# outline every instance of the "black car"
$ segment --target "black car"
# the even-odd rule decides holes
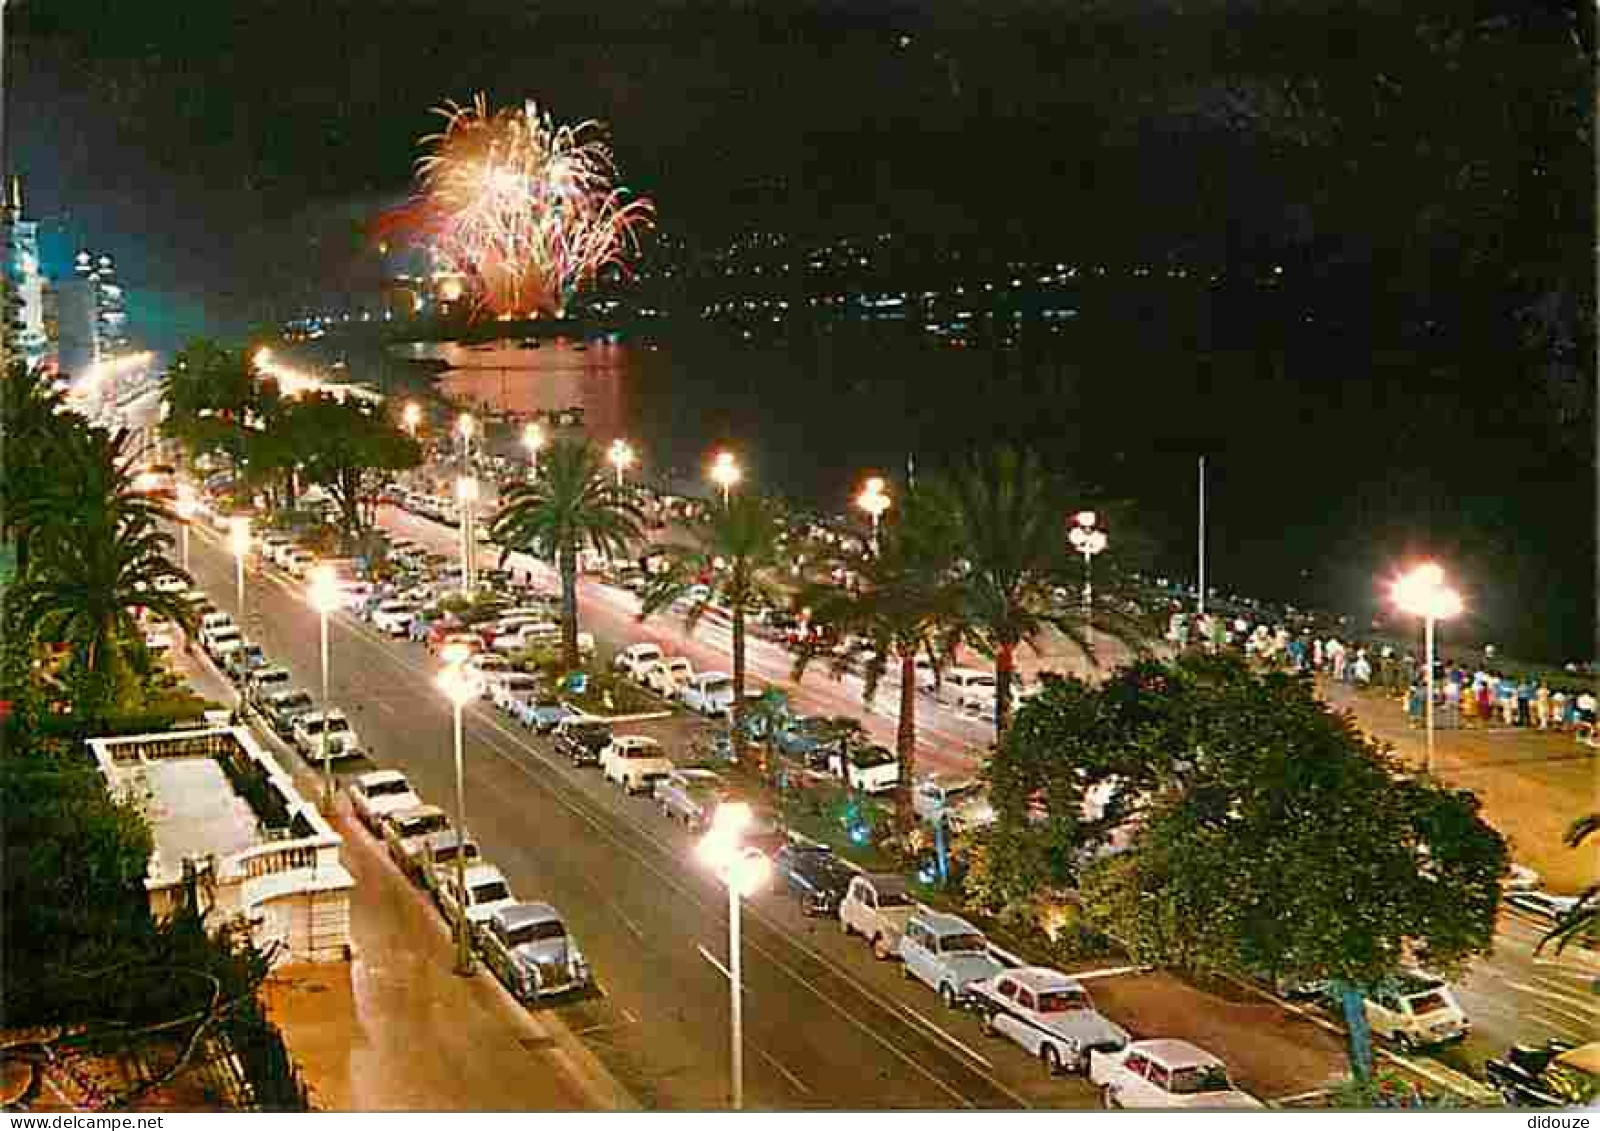
[[[784,883],[786,891],[797,898],[805,916],[834,915],[854,873],[850,868],[837,858],[828,846],[809,843],[789,843],[778,849],[774,859],[774,869]]]
[[[1586,1105],[1595,1101],[1600,1075],[1600,1042],[1575,1048],[1568,1042],[1554,1040],[1542,1046],[1514,1045],[1503,1060],[1489,1059],[1485,1065],[1485,1073],[1490,1084],[1496,1088],[1510,1105],[1520,1107],[1570,1107]]]
[[[613,735],[611,725],[604,720],[584,718],[568,718],[557,725],[554,734],[555,745],[557,752],[567,757],[576,765],[599,765],[602,750],[611,742]]]

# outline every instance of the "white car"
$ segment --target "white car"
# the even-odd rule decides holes
[[[900,778],[900,765],[897,755],[881,745],[858,745],[851,743],[842,751],[836,749],[828,754],[828,770],[835,776],[846,782],[849,788],[871,794],[883,793],[894,789]]]
[[[647,666],[663,658],[663,652],[659,645],[647,642],[633,644],[619,652],[613,661],[613,669],[622,672],[637,681],[642,680],[642,673]]]
[[[1186,1041],[1173,1039],[1138,1040],[1113,1053],[1090,1052],[1089,1080],[1100,1087],[1105,1106],[1140,1109],[1261,1109],[1262,1102],[1233,1086],[1222,1060]]]
[[[316,556],[311,551],[302,549],[295,549],[286,554],[284,560],[284,568],[293,576],[297,578],[303,578],[307,576],[317,560]]]
[[[339,602],[345,609],[358,610],[370,598],[375,589],[373,584],[364,580],[340,579],[335,584]]]
[[[145,628],[144,643],[147,650],[152,653],[160,653],[168,651],[175,645],[172,623],[164,621],[148,623]]]
[[[675,768],[674,764],[664,753],[656,739],[635,735],[615,736],[601,755],[601,767],[605,779],[618,785],[629,793],[646,793],[652,790],[654,782],[668,777]]]
[[[485,699],[492,699],[493,686],[516,671],[510,660],[501,655],[489,653],[477,653],[466,660],[463,666],[467,673],[479,682],[482,688],[481,697]]]
[[[684,768],[676,770],[655,784],[655,796],[663,816],[671,820],[680,821],[689,828],[700,828],[708,825],[714,812],[725,796],[727,791],[723,778],[715,772],[707,769]]]
[[[452,866],[437,875],[437,886],[435,890],[439,903],[448,920],[454,922],[462,906],[474,934],[499,910],[513,906],[517,903],[503,874],[496,866],[479,861],[465,866],[465,884],[466,896],[463,901],[458,888],[456,869]]]
[[[901,938],[899,950],[903,975],[908,979],[921,981],[938,994],[946,1008],[953,1010],[960,1007],[970,985],[995,976],[1005,968],[991,953],[986,937],[974,926],[958,916],[927,910],[920,910],[908,920]]]
[[[198,631],[198,637],[202,647],[209,651],[209,642],[212,635],[220,630],[234,627],[234,623],[230,614],[219,611],[205,614],[201,619]]]
[[[945,672],[935,691],[935,697],[939,702],[955,706],[958,710],[975,711],[992,710],[995,698],[996,678],[992,671],[969,668],[953,668]]]
[[[244,647],[245,642],[241,630],[236,626],[231,624],[214,629],[205,639],[205,649],[219,668],[223,667],[229,654]]]
[[[643,681],[646,687],[668,699],[678,698],[681,690],[694,676],[692,665],[686,657],[674,656],[655,661],[645,666],[643,670]]]
[[[1404,970],[1377,986],[1363,1003],[1371,1031],[1407,1051],[1463,1039],[1470,1034],[1472,1025],[1447,983],[1435,976],[1420,970]]]
[[[1006,1036],[1043,1063],[1051,1075],[1064,1071],[1087,1073],[1092,1054],[1116,1052],[1128,1043],[1130,1034],[1100,1014],[1080,982],[1055,970],[1039,967],[1021,967],[993,973],[968,984],[965,997],[969,1006],[979,1012],[985,1033]]]
[[[155,592],[170,593],[182,593],[188,590],[190,584],[181,577],[174,574],[165,574],[157,579],[152,586]]]
[[[243,690],[245,700],[259,710],[272,695],[292,689],[291,674],[286,668],[275,666],[267,666],[255,669],[246,676]]]
[[[403,774],[396,771],[383,770],[360,775],[347,788],[354,812],[360,821],[370,830],[376,832],[380,829],[383,818],[390,814],[417,807],[422,803]]]
[[[510,672],[487,686],[491,702],[500,710],[509,714],[518,715],[521,703],[538,694],[543,685],[539,677],[529,672]]]
[[[324,713],[319,710],[305,713],[293,721],[290,740],[299,752],[308,758],[320,758],[322,751],[321,740],[324,724]],[[360,749],[355,733],[343,711],[336,708],[326,713],[329,744],[329,758],[353,757]]]
[[[855,875],[839,905],[839,918],[842,932],[847,935],[860,934],[869,942],[876,957],[885,962],[898,953],[906,924],[918,908],[908,893],[904,879],[896,874],[868,874]]]
[[[727,672],[711,671],[694,674],[683,686],[678,696],[685,708],[712,717],[722,715],[731,710],[734,700],[733,679]]]
[[[919,819],[931,825],[943,819],[952,830],[972,830],[984,828],[995,823],[996,815],[983,784],[972,778],[946,778],[935,774],[922,777],[915,784],[912,794],[913,810]]]
[[[380,631],[392,636],[405,635],[415,614],[415,606],[407,600],[391,599],[380,603],[372,614],[372,624]]]
[[[550,645],[559,643],[561,636],[560,624],[548,621],[523,623],[522,624],[495,637],[492,646],[494,651],[508,654],[522,652],[541,645]]]

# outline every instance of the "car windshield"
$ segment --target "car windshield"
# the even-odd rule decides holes
[[[413,818],[402,823],[400,829],[401,835],[407,839],[445,830],[448,826],[446,817],[441,813],[437,813],[421,817]]]
[[[432,852],[433,859],[437,862],[447,862],[454,861],[458,855],[462,855],[462,847],[459,841],[451,840],[446,843],[434,846]],[[478,854],[477,846],[469,841],[466,846],[465,857],[469,860],[476,858]]]
[[[1233,1088],[1225,1068],[1220,1065],[1207,1065],[1177,1068],[1171,1073],[1170,1092],[1180,1095],[1188,1095],[1229,1091]]]
[[[544,940],[564,938],[566,933],[563,924],[558,921],[547,920],[524,924],[508,935],[510,945],[517,946]]]
[[[585,742],[610,741],[611,734],[609,726],[603,723],[583,723],[569,726],[568,731],[574,738]]]
[[[709,682],[704,685],[704,693],[710,695],[720,694],[732,690],[732,682],[730,678],[724,680],[714,680]]]
[[[622,751],[623,757],[629,759],[647,759],[659,757],[659,748],[653,745],[643,745],[624,747]]]
[[[871,767],[892,764],[895,760],[895,755],[880,745],[857,749],[852,751],[850,756],[853,764],[858,767]]]
[[[369,797],[402,795],[410,792],[410,787],[406,781],[400,779],[396,780],[383,781],[369,785],[366,791]]]
[[[1407,999],[1407,1003],[1412,1014],[1418,1016],[1447,1009],[1448,1004],[1443,995],[1437,992],[1430,992]]]
[[[311,697],[308,692],[283,696],[275,700],[278,710],[287,710],[310,706],[312,702]]]
[[[913,906],[913,902],[904,890],[891,888],[878,890],[878,907],[898,907]]]
[[[1091,1001],[1086,993],[1078,989],[1060,989],[1041,993],[1038,999],[1038,1009],[1040,1013],[1064,1013],[1092,1009]]]
[[[509,899],[509,891],[505,881],[495,880],[478,884],[471,889],[473,902],[478,904]]]
[[[964,953],[968,952],[987,953],[987,943],[982,935],[974,932],[946,935],[940,942],[940,951],[944,953]]]

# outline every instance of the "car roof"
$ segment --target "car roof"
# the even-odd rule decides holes
[[[936,934],[940,935],[966,933],[981,933],[974,925],[962,918],[952,914],[930,910],[918,912],[916,919]]]
[[[514,929],[529,923],[553,921],[562,922],[562,916],[551,904],[537,903],[519,903],[502,909],[496,913],[496,917],[508,929]]]
[[[356,780],[360,785],[367,787],[394,782],[409,783],[402,773],[392,770],[378,770],[359,775]]]
[[[438,806],[430,804],[423,804],[402,810],[390,815],[390,819],[399,822],[403,822],[436,815],[445,816],[444,810]]]
[[[1059,971],[1050,968],[1035,966],[1024,966],[1003,971],[1001,976],[1012,978],[1021,985],[1038,992],[1068,989],[1081,989],[1081,982]]]
[[[497,880],[504,882],[506,878],[498,867],[489,863],[480,861],[466,865],[465,871],[466,882],[469,887],[482,882]]]
[[[620,745],[655,746],[661,745],[658,740],[649,736],[637,735],[620,735],[614,737],[613,741]]]
[[[1169,1038],[1134,1041],[1128,1047],[1130,1051],[1140,1052],[1170,1068],[1192,1065],[1222,1065],[1222,1061],[1212,1054],[1185,1040]]]
[[[863,873],[861,877],[870,883],[876,891],[907,891],[907,885],[904,877],[891,873]]]

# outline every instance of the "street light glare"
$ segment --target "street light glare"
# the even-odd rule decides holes
[[[475,427],[475,421],[473,417],[470,413],[464,413],[458,418],[457,425],[457,430],[463,438],[470,440],[474,433]]]
[[[481,693],[481,685],[468,675],[459,663],[453,663],[438,674],[437,683],[448,699],[457,707],[463,707]]]
[[[320,612],[328,612],[336,607],[338,600],[335,569],[327,565],[318,565],[310,573],[309,595],[312,603]]]
[[[1416,567],[1392,583],[1391,594],[1396,606],[1410,614],[1440,620],[1449,619],[1463,612],[1464,604],[1459,593],[1445,584],[1443,569],[1434,563],[1425,563]]]
[[[711,469],[710,475],[714,482],[726,490],[737,484],[742,476],[742,471],[733,455],[729,452],[723,451],[718,454]]]
[[[403,409],[403,421],[408,428],[414,430],[421,420],[421,407],[415,402],[408,402]]]
[[[523,443],[531,452],[537,452],[544,446],[545,440],[543,430],[538,423],[530,423],[525,428],[523,434]]]
[[[465,504],[477,502],[479,495],[479,485],[477,479],[472,476],[462,476],[457,478],[456,491],[458,501]]]
[[[609,457],[614,466],[621,470],[625,470],[633,464],[635,457],[633,449],[625,440],[617,439],[611,445],[609,451]]]
[[[250,546],[250,519],[245,516],[235,516],[230,519],[230,545],[235,556],[242,557],[248,553]]]

